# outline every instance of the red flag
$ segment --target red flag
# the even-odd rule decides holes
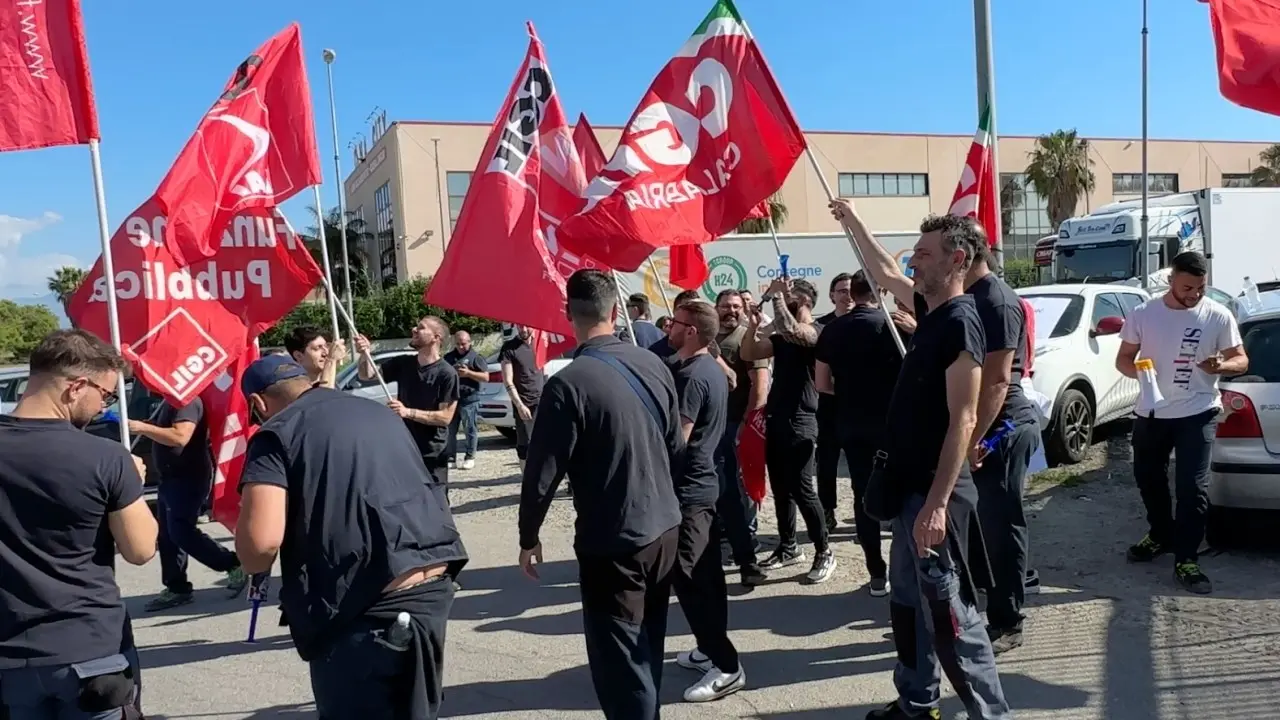
[[[619,270],[634,271],[656,248],[684,244],[703,244],[733,230],[752,208],[778,190],[806,146],[804,137],[757,46],[730,0],[718,0],[701,25],[658,75],[626,127],[614,156],[588,189],[586,209],[563,223],[559,239],[573,252],[590,249],[597,258]]]
[[[767,199],[755,206],[749,211],[744,219],[765,219],[771,216],[769,203]]]
[[[261,355],[257,343],[253,341],[245,347],[238,358],[201,394],[208,425],[208,435],[216,468],[212,497],[212,517],[234,533],[238,517],[240,502],[239,484],[247,444],[257,427],[252,425],[248,403],[240,388],[240,380],[244,370]]]
[[[987,233],[988,244],[994,247],[1000,236],[996,207],[997,192],[992,151],[993,138],[990,133],[990,106],[984,106],[980,115],[980,122],[967,156],[965,165],[949,210],[950,215],[975,217]]]
[[[685,290],[696,290],[704,284],[709,276],[709,269],[701,245],[676,245],[669,248],[669,282]]]
[[[322,275],[306,246],[271,209],[249,209],[236,216],[221,235],[217,257],[186,264],[176,259],[168,246],[156,241],[163,236],[166,219],[154,197],[126,218],[111,240],[123,355],[134,364],[135,375],[148,387],[177,406],[184,406],[202,392],[244,349],[249,342],[293,309],[321,280]],[[100,257],[68,304],[67,314],[79,327],[109,338],[105,279]]]
[[[31,149],[63,145],[84,144],[99,137],[99,132],[80,9],[78,0],[0,0],[0,151]]]
[[[586,177],[546,61],[545,49],[529,24],[530,41],[525,58],[494,123],[442,262],[428,287],[424,301],[431,305],[545,331],[535,344],[537,350],[546,342],[545,357],[552,357],[573,346],[572,329],[565,315],[565,279],[579,268],[602,266],[591,257],[566,251],[556,238],[560,221],[582,208]],[[504,288],[503,294],[490,291],[493,286]]]
[[[573,139],[583,166],[584,176],[588,180],[593,179],[600,173],[607,159],[597,138],[584,113],[579,116],[573,132]]]
[[[1215,42],[1221,94],[1230,101],[1247,108],[1274,115],[1280,115],[1280,4],[1274,0],[1209,0],[1211,24]]]
[[[265,43],[241,63],[160,184],[154,197],[160,212],[169,218],[165,241],[175,259],[184,265],[215,255],[218,240],[233,216],[247,209],[277,207],[302,189],[322,182],[299,27],[295,22]]]
[[[748,411],[744,422],[739,430],[737,450],[741,475],[746,493],[757,505],[761,504],[767,492],[765,448],[765,412],[762,408]]]

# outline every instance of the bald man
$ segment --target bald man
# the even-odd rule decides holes
[[[487,364],[474,350],[468,331],[458,331],[454,336],[454,348],[444,355],[444,361],[455,370],[459,378],[458,406],[447,432],[446,456],[451,468],[469,470],[474,468],[478,440],[477,417],[480,384],[488,380]],[[457,435],[460,425],[465,434],[465,455],[461,460],[457,456]]]

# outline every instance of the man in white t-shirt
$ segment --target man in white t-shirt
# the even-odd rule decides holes
[[[1207,491],[1210,457],[1218,416],[1222,410],[1217,376],[1245,374],[1249,366],[1235,318],[1223,305],[1205,297],[1207,262],[1202,254],[1187,251],[1174,257],[1168,292],[1137,307],[1123,327],[1116,368],[1126,376],[1137,378],[1135,362],[1139,357],[1153,361],[1160,400],[1151,407],[1138,406],[1132,441],[1134,474],[1148,517],[1149,533],[1127,551],[1131,562],[1150,562],[1172,549],[1175,556],[1175,579],[1192,593],[1209,594],[1213,586],[1198,564],[1198,550],[1204,536],[1209,501]],[[1175,479],[1176,516],[1170,494],[1168,468],[1171,452],[1176,455]]]

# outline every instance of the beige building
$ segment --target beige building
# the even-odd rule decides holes
[[[435,272],[449,240],[475,167],[491,128],[488,123],[445,123],[406,121],[392,123],[357,160],[345,183],[349,211],[362,220],[373,237],[368,248],[374,277],[402,280]],[[857,206],[874,231],[912,231],[924,215],[947,211],[971,143],[971,136],[889,134],[815,131],[806,134],[830,185],[843,196],[858,197]],[[1260,153],[1271,143],[1152,140],[1148,151],[1152,194],[1160,194],[1211,187],[1246,185]],[[1023,172],[1034,137],[1000,137],[998,158],[1003,182],[1015,181],[1021,196],[1004,231],[1006,257],[1031,259],[1035,241],[1052,232],[1043,199],[1026,186]],[[1076,211],[1082,213],[1107,203],[1141,196],[1141,144],[1135,139],[1092,139],[1088,142],[1096,176],[1096,188]],[[803,157],[780,190],[790,214],[783,231],[810,232],[839,230],[827,209],[822,186]],[[611,153],[622,131],[617,127],[601,127],[596,129],[606,153]]]

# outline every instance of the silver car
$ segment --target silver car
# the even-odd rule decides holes
[[[13,410],[26,388],[29,376],[29,369],[25,366],[12,366],[10,367],[0,367],[0,413],[8,413]]]
[[[1224,414],[1220,420],[1212,453],[1209,492],[1211,504],[1208,532],[1210,544],[1219,547],[1232,544],[1250,523],[1245,521],[1265,511],[1280,511],[1280,291],[1261,294],[1261,306],[1251,308],[1237,304],[1244,348],[1249,358],[1249,371],[1244,375],[1225,379],[1221,384]]]

